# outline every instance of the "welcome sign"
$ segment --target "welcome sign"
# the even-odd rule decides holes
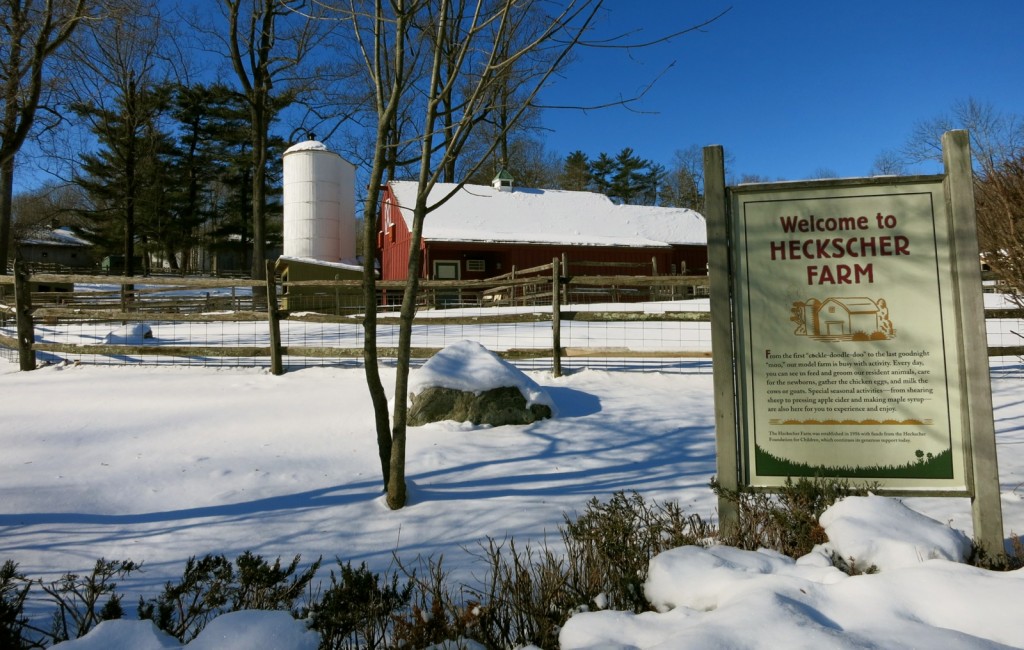
[[[740,186],[732,189],[733,280],[742,464],[747,484],[765,487],[781,486],[788,477],[829,476],[863,480],[887,487],[950,491],[966,491],[961,361],[955,287],[947,277],[954,264],[950,252],[950,224],[944,197],[943,176],[896,179]]]
[[[723,147],[704,147],[704,210],[708,230],[711,327],[714,373],[717,480],[723,489],[717,506],[723,531],[738,526],[740,507],[726,495],[746,485],[771,490],[791,478],[837,477],[858,484],[877,484],[881,493],[938,496],[966,496],[971,499],[974,537],[993,558],[1005,553],[969,138],[967,131],[949,131],[941,137],[945,173],[937,176],[888,177],[726,185]]]

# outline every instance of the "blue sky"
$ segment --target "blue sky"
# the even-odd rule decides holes
[[[675,150],[718,143],[725,147],[730,181],[749,173],[773,179],[801,180],[826,167],[841,176],[864,176],[882,151],[901,147],[917,122],[945,114],[956,101],[972,97],[1010,114],[1024,115],[1024,0],[857,0],[842,3],[825,0],[606,0],[607,10],[596,37],[634,31],[633,41],[643,41],[693,25],[729,9],[721,19],[702,30],[645,50],[582,50],[577,59],[540,99],[555,105],[597,105],[636,95],[653,80],[658,80],[642,99],[630,106],[596,110],[547,110],[543,116],[545,146],[562,157],[578,148],[592,157],[631,146],[638,155],[669,166]],[[15,182],[15,192],[34,187],[47,178],[34,166],[31,146],[23,154]],[[941,171],[936,167],[921,167],[910,171],[928,173]]]
[[[866,176],[879,152],[902,146],[917,122],[946,113],[956,101],[972,97],[1007,113],[1024,114],[1024,3],[1020,0],[980,0],[973,2],[942,0],[858,0],[851,2],[792,0],[608,0],[612,15],[601,30],[643,29],[640,39],[699,22],[731,6],[731,11],[700,33],[691,33],[656,48],[626,52],[584,52],[544,99],[553,104],[597,104],[632,94],[675,62],[633,110],[618,108],[595,111],[547,111],[544,118],[547,148],[563,155],[579,148],[592,157],[603,151],[614,154],[627,145],[645,158],[668,165],[675,150],[694,145],[722,144],[733,161],[726,174],[734,178],[746,173],[790,180],[810,177],[818,168],[828,168],[843,176]],[[930,174],[940,169],[923,167],[912,170]]]

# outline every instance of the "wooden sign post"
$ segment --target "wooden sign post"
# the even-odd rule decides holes
[[[842,179],[786,183],[762,183],[725,188],[721,147],[705,149],[705,181],[711,284],[719,479],[725,487],[779,488],[790,477],[833,477],[877,485],[882,493],[928,496],[969,496],[973,502],[975,535],[989,553],[1003,554],[1002,528],[969,149],[966,132],[949,132],[943,139],[946,167],[943,175]],[[736,513],[728,508],[719,514],[727,527]]]

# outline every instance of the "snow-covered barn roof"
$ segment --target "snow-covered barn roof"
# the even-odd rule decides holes
[[[24,237],[20,241],[21,244],[33,245],[42,245],[72,247],[91,247],[93,243],[76,234],[72,229],[66,227],[50,228],[44,227],[39,227],[31,231]]]
[[[681,244],[707,245],[705,221],[701,215],[689,209],[615,204],[605,195],[591,192],[517,188],[513,191],[501,191],[490,186],[466,185],[441,206],[427,215],[424,222],[423,238],[430,241],[457,241],[643,247],[665,247]],[[403,217],[410,223],[418,183],[407,181],[390,181],[390,186],[402,209]],[[457,185],[439,183],[431,191],[429,204],[435,203],[453,190]]]
[[[283,255],[278,258],[278,263],[289,263],[294,262],[348,271],[362,272],[364,267],[355,260],[331,262],[308,257],[286,256]]]

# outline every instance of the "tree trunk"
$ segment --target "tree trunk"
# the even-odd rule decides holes
[[[376,301],[377,302],[374,263],[375,255],[370,252],[375,246],[379,218],[378,199],[380,192],[379,186],[381,178],[380,161],[375,161],[375,167],[371,174],[371,182],[364,215],[363,279],[362,283],[364,303],[364,346],[363,350],[364,372],[375,415],[375,426],[379,458],[383,477],[383,489],[387,489],[389,483],[392,446],[387,398],[380,376],[378,365],[376,326],[377,322]]]
[[[266,178],[267,144],[267,126],[264,111],[257,107],[253,109],[253,122],[252,127],[254,131],[252,159],[253,169],[251,200],[252,228],[253,238],[251,267],[253,280],[266,280],[266,268],[265,263],[267,255],[266,250]]]
[[[11,245],[11,238],[13,186],[14,168],[14,159],[12,158],[0,166],[0,275],[6,275]]]
[[[407,499],[407,490],[405,478],[405,469],[408,397],[408,379],[410,368],[413,319],[414,320],[422,260],[422,251],[421,247],[423,223],[427,212],[426,195],[421,191],[414,208],[407,279],[400,312],[398,352],[396,363],[395,402],[391,435],[392,440],[390,480],[387,489],[387,503],[390,508],[397,509],[404,507]]]

